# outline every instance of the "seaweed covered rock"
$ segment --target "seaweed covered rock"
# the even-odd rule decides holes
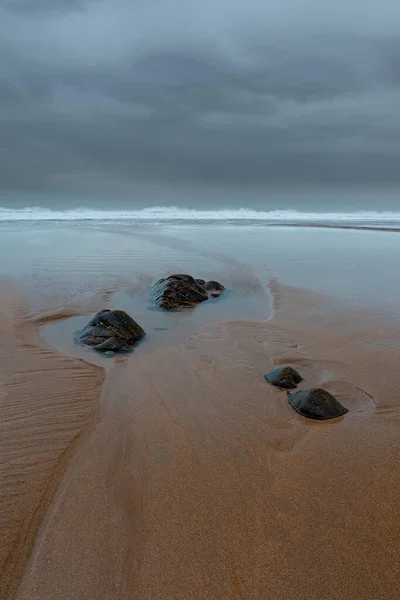
[[[291,389],[296,388],[297,384],[301,382],[303,379],[296,370],[291,367],[287,366],[275,369],[264,376],[266,381],[272,385],[282,388],[287,389]]]
[[[292,394],[288,394],[288,402],[298,413],[308,418],[322,420],[333,419],[342,416],[348,412],[348,410],[336,400],[334,396],[325,390],[318,388],[314,388],[312,389],[299,391]]]
[[[82,331],[79,332],[75,339],[76,342],[89,346],[100,351],[116,351],[125,350],[130,348],[145,336],[145,332],[126,312],[119,310],[110,311],[112,310],[105,309],[96,314],[89,322]]]
[[[173,274],[168,277],[158,280],[152,287],[151,291],[155,304],[162,308],[170,310],[196,306],[198,304],[207,300],[211,297],[216,297],[220,295],[224,288],[220,283],[212,281],[206,282],[201,279],[195,279],[191,276],[186,274]]]

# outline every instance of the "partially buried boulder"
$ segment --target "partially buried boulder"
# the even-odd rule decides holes
[[[130,348],[145,336],[145,332],[126,312],[119,310],[110,311],[112,310],[105,309],[96,314],[76,337],[75,341],[93,348],[100,351],[118,351],[125,350]]]
[[[288,402],[299,414],[312,419],[322,420],[333,419],[342,416],[349,411],[336,400],[334,396],[325,390],[320,388],[314,388],[307,390],[302,390],[288,395]]]
[[[220,283],[212,281],[206,282],[201,279],[195,279],[191,276],[187,274],[174,274],[164,278],[160,279],[152,286],[151,291],[155,304],[162,308],[170,310],[188,307],[193,307],[207,300],[211,297],[216,297],[220,295],[225,287]]]
[[[300,383],[303,379],[296,370],[291,367],[287,366],[275,369],[264,376],[265,380],[272,385],[282,388],[287,389],[291,389],[296,388],[297,384]]]

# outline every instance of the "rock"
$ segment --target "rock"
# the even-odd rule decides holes
[[[225,289],[223,285],[218,282],[214,281],[209,281],[205,283],[205,288],[210,297],[211,297],[215,298],[220,296],[224,289]]]
[[[281,388],[288,389],[296,388],[297,384],[300,383],[303,379],[296,370],[291,367],[287,366],[283,367],[277,368],[272,371],[264,376],[266,381],[271,384],[277,386]]]
[[[126,312],[119,310],[110,311],[112,310],[105,309],[96,314],[76,337],[75,341],[103,352],[125,350],[131,347],[145,336],[145,332]]]
[[[219,296],[224,287],[217,282],[206,282],[201,279],[195,279],[191,276],[186,274],[173,274],[166,278],[158,280],[152,287],[151,291],[155,304],[164,309],[179,309],[185,307],[192,307],[213,297]]]
[[[292,394],[288,394],[288,402],[299,414],[312,419],[324,420],[336,418],[342,416],[349,411],[337,401],[332,394],[320,388],[314,388],[312,389],[299,391]]]

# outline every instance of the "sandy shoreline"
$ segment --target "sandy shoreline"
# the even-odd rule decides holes
[[[28,310],[22,289],[9,281],[0,282],[0,477],[2,546],[0,556],[0,598],[24,600],[66,599],[245,599],[399,598],[399,520],[400,466],[399,462],[400,374],[398,367],[400,325],[382,325],[378,313],[333,310],[322,295],[271,283],[275,306],[275,320],[263,323],[239,321],[206,326],[183,342],[129,357],[104,370],[43,346],[37,335],[37,325]],[[274,365],[290,363],[305,375],[304,387],[318,384],[335,393],[350,410],[344,419],[329,423],[312,423],[293,412],[282,393],[266,385],[262,375]]]

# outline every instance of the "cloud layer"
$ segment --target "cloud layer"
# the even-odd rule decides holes
[[[125,194],[156,185],[214,190],[344,186],[382,186],[396,188],[400,183],[400,37],[397,31],[400,20],[400,2],[343,1],[283,0],[278,4],[261,0],[236,3],[227,0],[195,2],[191,0],[36,0],[0,0],[0,189],[60,193],[100,193],[104,190]]]

